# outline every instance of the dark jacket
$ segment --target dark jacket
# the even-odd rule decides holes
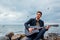
[[[28,20],[27,22],[24,24],[26,29],[28,30],[28,28],[30,28],[30,26],[36,26],[36,22],[38,22],[36,21],[36,18],[32,18]],[[43,27],[44,26],[44,22],[42,20],[39,20],[40,27]],[[29,25],[31,25],[29,26]]]

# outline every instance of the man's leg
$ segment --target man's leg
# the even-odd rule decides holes
[[[31,40],[34,40],[36,37],[38,33],[34,33],[31,38],[33,39]]]
[[[34,40],[39,40],[40,39],[43,34],[44,36],[44,33],[48,30],[44,28],[43,29],[42,28],[40,32],[39,32]]]
[[[31,38],[30,37],[26,37],[26,40],[31,40]]]
[[[35,39],[38,33],[35,33],[29,36],[27,36],[27,40],[31,40]]]

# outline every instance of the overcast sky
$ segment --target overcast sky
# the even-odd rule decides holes
[[[45,23],[60,23],[60,0],[0,0],[0,24],[23,24],[29,19],[32,17],[35,17],[37,11],[42,11],[43,14],[41,19],[44,20]]]

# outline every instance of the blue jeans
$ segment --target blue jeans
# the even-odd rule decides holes
[[[37,40],[41,39],[41,38],[47,30],[47,29],[44,28],[39,31],[39,32],[32,35],[28,36],[27,40]]]

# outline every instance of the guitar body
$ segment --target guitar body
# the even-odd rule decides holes
[[[27,35],[31,35],[35,33],[38,33],[40,31],[38,30],[33,30],[31,34],[26,28],[25,30],[25,34]],[[44,27],[33,26],[29,26],[32,28],[36,28],[34,29],[38,28],[39,29]]]

